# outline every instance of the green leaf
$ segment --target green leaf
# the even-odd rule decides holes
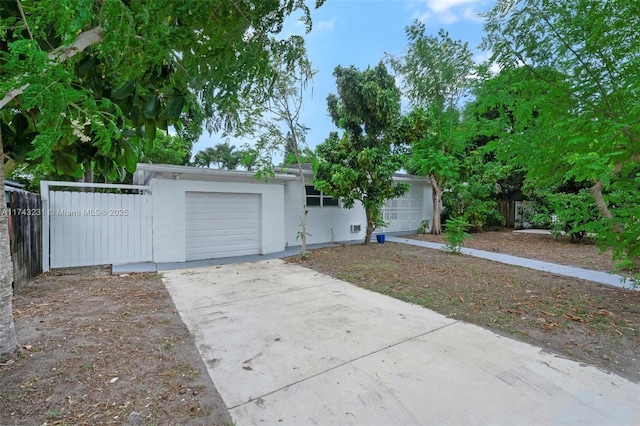
[[[57,170],[65,174],[76,176],[82,173],[81,167],[77,161],[77,157],[74,155],[58,151],[54,151],[52,154],[52,161]]]
[[[135,172],[137,164],[138,158],[136,153],[133,149],[131,145],[127,140],[123,144],[123,157],[125,169],[130,173]]]
[[[145,132],[145,136],[147,140],[154,140],[156,137],[157,130],[156,123],[152,120],[147,120],[145,123],[144,128]]]
[[[164,111],[163,118],[171,120],[175,120],[181,115],[185,102],[185,96],[176,96],[170,98],[166,106]]]
[[[149,94],[145,99],[144,109],[143,110],[143,114],[145,118],[149,119],[157,117],[160,111],[160,102],[158,96],[154,94]]]
[[[132,93],[136,83],[133,81],[129,81],[124,85],[114,91],[112,91],[111,97],[116,100],[123,100],[129,97]]]

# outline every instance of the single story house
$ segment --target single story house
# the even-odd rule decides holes
[[[311,183],[312,173],[308,166],[303,172],[307,184],[303,187],[297,168],[285,169],[266,180],[256,180],[253,172],[154,164],[138,164],[133,183],[150,187],[152,196],[152,250],[154,262],[176,262],[255,254],[266,254],[282,251],[287,247],[301,245],[298,236],[302,211],[302,200],[305,196],[308,207],[307,226],[307,244],[361,240],[365,238],[366,218],[363,206],[359,202],[351,209],[342,208],[341,202],[316,190]],[[387,232],[416,232],[423,220],[432,218],[431,186],[427,179],[396,173],[393,179],[410,184],[410,190],[402,197],[387,202],[384,208],[384,220],[388,223]]]
[[[108,264],[181,262],[247,255],[277,253],[288,247],[298,246],[303,196],[308,205],[307,228],[307,244],[364,240],[366,229],[366,215],[360,202],[351,209],[345,209],[339,201],[313,188],[310,167],[303,170],[306,186],[294,169],[283,170],[266,180],[256,180],[253,172],[154,164],[139,164],[132,185],[47,181],[41,181],[42,219],[42,269]],[[384,232],[416,232],[423,220],[432,218],[431,186],[427,179],[398,174],[393,178],[410,184],[410,190],[404,196],[388,201],[383,210],[383,218],[388,224]]]

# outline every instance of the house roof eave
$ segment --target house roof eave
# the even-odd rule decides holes
[[[256,179],[254,172],[238,170],[224,170],[205,168],[190,166],[181,166],[161,164],[139,163],[134,174],[134,183],[147,185],[152,178],[214,181],[231,182],[262,183],[283,183],[289,181],[296,180],[297,177],[290,175],[278,173],[267,179]]]

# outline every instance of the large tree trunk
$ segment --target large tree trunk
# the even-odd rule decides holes
[[[9,217],[5,212],[6,205],[5,198],[4,171],[4,156],[2,140],[2,134],[0,128],[0,186],[2,197],[2,203],[0,206],[0,312],[0,362],[14,357],[18,350],[18,346],[12,312],[12,301],[13,291],[12,287],[13,277],[13,266],[11,258],[8,221]]]
[[[441,214],[440,209],[442,194],[442,190],[435,176],[431,174],[430,179],[432,186],[433,213],[431,232],[431,234],[436,235],[441,235]]]
[[[364,244],[368,244],[371,240],[371,238],[374,228],[372,217],[369,210],[365,208],[366,217],[367,225],[366,230],[366,234]]]
[[[604,187],[602,180],[598,180],[590,189],[590,190],[600,214],[611,222],[613,230],[618,234],[622,232],[623,230],[621,226],[613,221],[614,216],[609,209],[603,193]],[[631,261],[636,271],[640,271],[640,258],[636,256],[629,256],[627,260]],[[618,169],[613,171],[619,171]]]

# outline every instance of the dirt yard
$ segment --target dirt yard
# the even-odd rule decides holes
[[[372,243],[368,246],[352,245],[313,251],[307,261],[292,257],[288,260],[366,288],[435,310],[449,317],[467,321],[543,348],[547,351],[612,372],[640,384],[640,291],[626,290],[466,256],[400,244],[387,243],[383,244]],[[572,244],[565,238],[556,239],[548,235],[515,234],[509,231],[474,234],[464,246],[609,272],[614,268],[609,254],[600,254],[598,248],[590,244]],[[419,235],[412,238],[444,243],[441,236]]]
[[[82,425],[105,424],[148,425],[232,425],[227,411],[207,373],[193,340],[176,311],[170,297],[156,274],[133,274],[129,276],[110,276],[108,268],[75,268],[44,274],[14,299],[14,315],[22,352],[15,362],[0,366],[0,425]],[[313,251],[309,259],[301,262],[297,257],[289,260],[373,290],[433,309],[450,317],[468,321],[541,347],[550,352],[613,372],[640,383],[640,291],[623,290],[464,256],[399,244],[372,244],[367,246],[351,245]],[[465,246],[607,271],[613,267],[608,255],[600,255],[595,245],[575,244],[545,236],[492,232],[475,235]],[[439,237],[415,236],[434,241],[442,241]]]
[[[19,358],[14,362],[0,366],[0,424],[4,426],[16,424],[23,425],[224,425],[231,424],[231,419],[208,374],[191,337],[157,274],[137,274],[119,277],[110,275],[110,268],[69,268],[45,274],[29,285],[14,300],[13,310],[19,341],[23,348]]]

